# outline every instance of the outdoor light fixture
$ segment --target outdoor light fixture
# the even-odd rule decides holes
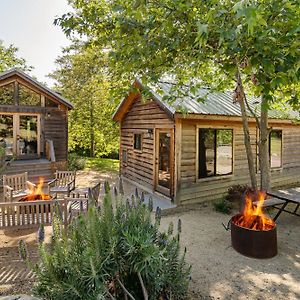
[[[152,137],[153,133],[153,129],[147,129],[147,135],[150,139]]]

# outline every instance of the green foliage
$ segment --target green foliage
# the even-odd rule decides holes
[[[232,204],[228,201],[224,199],[222,199],[216,202],[214,202],[214,207],[216,211],[226,214],[230,214],[230,213],[232,209]]]
[[[56,88],[68,99],[74,104],[75,109],[70,112],[69,119],[69,151],[76,152],[84,156],[96,157],[109,156],[115,156],[118,152],[119,133],[117,124],[112,121],[112,115],[116,107],[116,102],[109,97],[109,88],[111,88],[111,83],[106,70],[107,58],[107,54],[103,53],[98,47],[88,48],[83,47],[78,41],[74,41],[72,45],[68,48],[64,49],[64,55],[58,58],[56,62],[58,66],[57,70],[50,75],[57,83]]]
[[[86,169],[88,169],[96,171],[107,172],[111,172],[118,173],[119,169],[119,160],[106,158],[86,158],[86,162],[85,165]]]
[[[106,194],[102,208],[90,207],[86,215],[81,215],[73,220],[67,231],[63,229],[61,225],[55,221],[53,225],[55,229],[50,248],[40,242],[40,252],[41,262],[33,268],[37,279],[37,285],[34,290],[36,294],[46,299],[124,299],[125,289],[136,299],[143,299],[143,291],[149,294],[149,299],[182,299],[186,297],[189,280],[190,269],[185,262],[185,254],[180,254],[178,237],[179,233],[172,235],[170,228],[168,233],[159,231],[158,224],[153,222],[148,207],[137,198],[133,198],[132,202],[125,202],[120,199],[121,195],[116,195],[116,207],[113,208],[110,194]]]
[[[251,188],[247,185],[243,185],[237,184],[238,185],[234,185],[228,189],[228,191],[225,197],[225,200],[232,203],[239,203],[243,200],[245,192]]]
[[[300,87],[299,82],[300,74],[299,51],[300,44],[299,29],[300,10],[299,1],[293,0],[278,1],[272,0],[242,0],[238,1],[226,0],[189,1],[179,0],[135,1],[118,0],[106,1],[91,0],[87,1],[69,0],[74,10],[55,20],[68,35],[76,34],[85,35],[88,46],[100,45],[109,55],[108,67],[111,73],[124,82],[124,78],[130,82],[137,75],[145,85],[154,84],[160,81],[170,81],[174,82],[173,97],[182,97],[180,90],[186,85],[190,97],[200,87],[209,86],[212,90],[234,90],[234,100],[244,103],[245,93],[261,97],[260,109],[263,122],[253,113],[260,131],[259,151],[262,188],[269,189],[270,174],[266,134],[267,130],[267,111],[280,103],[285,109],[289,104],[299,108]],[[250,143],[247,138],[246,146],[248,150],[249,172],[253,186],[257,186]],[[245,112],[242,119],[246,120],[247,116]],[[248,124],[243,124],[245,132]]]
[[[79,170],[83,170],[85,167],[86,162],[86,158],[82,157],[75,153],[69,153],[68,156],[68,169],[71,170],[75,170],[73,171]]]
[[[2,41],[0,39],[0,72],[2,72],[14,67],[16,67],[25,71],[28,71],[32,69],[32,67],[27,66],[25,60],[22,58],[17,57],[17,53],[18,49],[12,45],[7,46],[9,47],[4,46]]]
[[[127,1],[123,0],[103,1],[92,0],[86,1],[70,0],[73,11],[55,20],[69,36],[75,33],[85,35],[89,45],[101,45],[109,53],[111,72],[117,73],[120,79],[125,77],[131,80],[137,75],[145,82],[156,82],[166,74],[181,86],[186,83],[192,91],[198,85],[208,84],[220,90],[234,86],[237,66],[241,68],[247,91],[268,98],[268,105],[284,96],[297,103],[299,92],[299,71],[299,29],[300,9],[296,0],[276,1],[272,0],[256,1],[252,0],[230,1],[209,0],[205,1],[162,0],[158,1]]]

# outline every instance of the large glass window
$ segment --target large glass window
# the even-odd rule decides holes
[[[22,155],[37,154],[38,139],[37,136],[37,116],[25,116],[21,115],[19,120],[20,124],[19,125],[18,146],[19,154]]]
[[[269,147],[270,167],[272,168],[278,168],[282,166],[282,130],[272,130],[269,137]]]
[[[48,107],[58,107],[58,103],[57,103],[46,97],[45,100],[45,106]]]
[[[19,85],[19,105],[38,106],[40,105],[40,94],[39,94],[28,88],[20,84]]]
[[[0,87],[0,105],[14,105],[14,83],[11,83]]]
[[[10,157],[13,155],[13,116],[11,115],[0,115],[0,144],[5,150],[5,156]]]
[[[233,134],[231,129],[215,129],[199,128],[199,143],[198,147],[199,157],[198,163],[199,167],[199,172],[198,177],[203,178],[213,176],[232,174],[232,159],[233,155],[232,146],[232,140]]]

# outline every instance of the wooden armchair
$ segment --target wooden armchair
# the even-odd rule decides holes
[[[68,216],[68,225],[71,221],[71,219],[76,217],[81,213],[85,213],[87,212],[90,205],[92,205],[98,207],[99,203],[98,202],[100,194],[101,184],[100,182],[91,187],[83,188],[79,188],[75,190],[71,193],[71,198],[65,198],[68,202],[67,210]]]
[[[66,194],[69,198],[71,191],[75,190],[75,186],[76,172],[74,171],[56,171],[55,175],[55,179],[49,182],[48,185],[48,194],[50,195],[54,193],[55,194]]]
[[[34,191],[36,187],[36,185],[28,180],[28,174],[29,173],[25,172],[21,174],[11,175],[3,175],[3,187],[4,201],[7,202],[13,202],[17,201],[22,197],[26,196],[30,191]]]

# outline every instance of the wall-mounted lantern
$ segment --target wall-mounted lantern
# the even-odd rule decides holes
[[[153,129],[147,129],[147,136],[148,138],[152,138],[153,136]]]

